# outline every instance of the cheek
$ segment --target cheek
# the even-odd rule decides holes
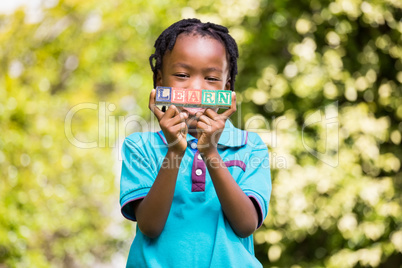
[[[163,86],[173,87],[184,88],[185,86],[182,81],[178,81],[172,76],[164,76],[162,80]]]
[[[162,71],[164,72],[161,72],[161,82],[162,86],[169,86],[169,83],[172,81],[169,81],[169,76],[168,76],[166,71]]]
[[[163,74],[161,77],[161,80],[162,86],[166,86],[168,81],[167,80],[167,76],[166,78]]]

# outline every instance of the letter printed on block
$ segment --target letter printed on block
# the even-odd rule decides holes
[[[227,90],[219,90],[217,93],[218,97],[217,98],[217,103],[215,103],[219,106],[231,106],[231,91]]]
[[[190,106],[195,107],[201,106],[201,100],[202,90],[193,89],[190,89],[186,90],[187,95],[186,106]]]
[[[203,90],[202,93],[202,105],[205,106],[214,106],[216,103],[216,91],[214,90]]]
[[[172,104],[184,104],[185,102],[186,91],[185,89],[175,88],[173,86],[172,91]]]
[[[156,89],[156,102],[159,103],[170,103],[171,101],[171,88],[169,87],[159,87],[159,85]]]

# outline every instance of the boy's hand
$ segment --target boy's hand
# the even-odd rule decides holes
[[[185,151],[187,147],[187,142],[186,137],[188,130],[185,120],[188,118],[188,114],[184,112],[180,112],[175,105],[171,105],[164,114],[155,104],[156,90],[152,89],[150,96],[149,105],[149,109],[154,113],[157,118],[159,122],[160,127],[164,134],[168,145],[168,150],[172,150],[173,152],[181,154]]]
[[[202,113],[200,112],[195,115],[198,119],[197,126],[197,132],[200,133],[197,146],[200,153],[207,157],[211,154],[217,152],[217,144],[222,133],[224,129],[226,121],[236,110],[236,96],[234,91],[232,94],[232,104],[230,108],[221,114],[216,113],[215,111],[209,108]]]

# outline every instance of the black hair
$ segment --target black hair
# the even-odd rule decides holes
[[[237,44],[234,39],[230,36],[227,28],[223,26],[208,22],[209,23],[203,23],[197,19],[183,19],[173,24],[163,31],[156,41],[154,46],[155,48],[155,53],[151,55],[149,59],[153,74],[154,88],[156,85],[158,70],[162,70],[162,59],[167,50],[172,50],[179,35],[183,33],[190,34],[194,34],[202,36],[209,36],[223,43],[225,47],[229,64],[229,69],[230,89],[234,91],[235,78],[237,74],[237,58],[239,57]],[[155,58],[155,64],[153,63]]]

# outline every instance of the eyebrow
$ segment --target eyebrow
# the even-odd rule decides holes
[[[177,63],[176,63],[171,66],[174,67],[181,67],[187,69],[192,69],[191,66],[188,65],[184,63],[179,63],[181,62]]]
[[[171,66],[174,67],[181,67],[186,69],[190,69],[191,71],[192,67],[190,65],[183,63],[179,63],[181,62],[177,63],[176,63]],[[210,72],[214,72],[214,71],[216,72],[223,73],[223,71],[221,69],[213,67],[211,67],[203,69],[203,71]]]
[[[210,72],[214,71],[217,72],[222,73],[224,72],[220,69],[212,67],[208,68],[206,68],[205,71]]]

